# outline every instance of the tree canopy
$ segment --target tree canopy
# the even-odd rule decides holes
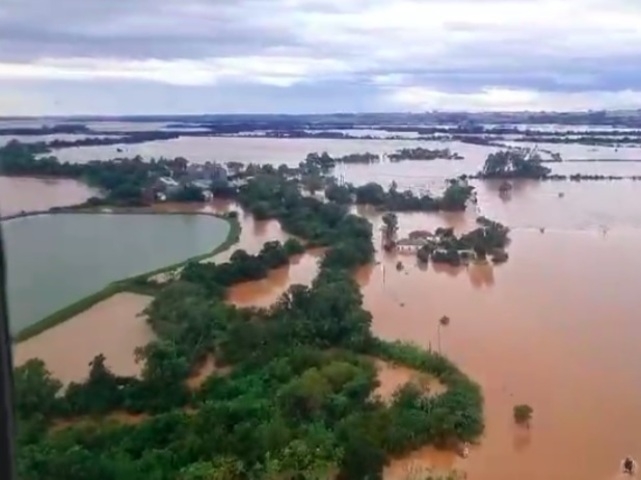
[[[159,292],[144,313],[158,338],[136,351],[142,370],[140,377],[119,377],[108,369],[108,360],[98,352],[88,367],[87,380],[64,388],[37,359],[16,370],[20,435],[19,478],[29,480],[60,478],[75,480],[169,480],[295,478],[322,478],[330,475],[342,479],[382,478],[382,469],[393,455],[400,455],[427,444],[446,446],[475,439],[483,432],[482,397],[479,387],[442,356],[407,344],[382,342],[371,333],[371,314],[363,308],[362,295],[352,270],[373,261],[372,224],[341,205],[304,196],[293,181],[276,173],[261,171],[239,190],[239,200],[245,209],[279,221],[284,230],[300,239],[266,243],[257,255],[239,249],[224,263],[191,263]],[[287,264],[290,257],[314,246],[326,246],[317,277],[310,286],[294,285],[269,309],[240,309],[225,302],[227,288],[240,282],[264,278],[270,270]],[[448,387],[444,394],[432,395],[412,385],[403,386],[388,403],[375,395],[378,382],[373,357],[403,364],[432,375]],[[211,357],[220,369],[195,388],[187,382],[192,372]],[[134,421],[108,420],[112,414],[136,415]]]

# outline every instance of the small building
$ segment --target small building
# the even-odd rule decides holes
[[[433,237],[432,233],[426,230],[417,230],[409,233],[408,237],[410,238],[408,239],[425,239],[423,240],[429,239]]]
[[[152,186],[153,190],[158,193],[162,193],[166,195],[170,195],[178,191],[182,187],[177,181],[170,177],[159,177],[156,181]]]
[[[423,246],[427,243],[424,239],[413,238],[415,239],[408,238],[404,238],[396,241],[396,247],[399,252],[415,252],[419,250]]]

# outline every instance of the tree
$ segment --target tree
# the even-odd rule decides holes
[[[450,180],[448,185],[443,194],[440,200],[440,209],[447,211],[465,211],[468,200],[471,198],[474,188],[459,180]]]
[[[58,402],[56,397],[62,388],[62,383],[53,377],[51,373],[46,367],[45,363],[40,359],[31,359],[24,364],[16,368],[14,374],[14,380],[16,400],[16,408],[18,416],[26,418],[37,413],[41,414],[48,417],[56,413],[58,409]]]
[[[212,462],[197,462],[189,465],[181,470],[178,479],[181,480],[236,480],[243,477],[243,465],[238,459],[231,457],[221,457]]]
[[[532,416],[533,412],[533,408],[526,404],[522,404],[514,406],[513,410],[513,414],[515,422],[520,425],[524,425],[529,426]]]
[[[289,238],[291,239],[286,240],[283,247],[288,256],[298,255],[305,252],[305,247],[301,242],[294,238]]]
[[[385,227],[385,235],[388,240],[390,240],[394,238],[398,229],[398,219],[396,214],[389,212],[384,214],[382,218],[383,223]]]
[[[546,177],[552,171],[547,167],[542,164],[542,160],[538,154],[532,154],[530,151],[518,149],[510,149],[489,154],[485,161],[483,168],[480,174],[483,178],[525,178],[538,179]]]
[[[192,185],[186,185],[181,188],[171,195],[169,197],[170,200],[178,202],[202,202],[206,199],[202,189],[196,186]]]
[[[358,204],[381,205],[385,203],[386,198],[386,194],[382,186],[376,183],[371,182],[366,184],[355,189],[356,197],[356,201]]]
[[[282,244],[278,241],[269,241],[264,244],[259,254],[259,257],[268,269],[274,269],[288,264],[288,255]]]
[[[334,202],[340,204],[346,205],[352,203],[352,195],[349,186],[342,186],[335,183],[331,183],[325,190],[325,196],[328,201]]]

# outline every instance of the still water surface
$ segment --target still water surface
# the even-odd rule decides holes
[[[488,154],[502,149],[496,146],[474,145],[460,142],[404,140],[328,139],[287,139],[220,137],[183,137],[177,139],[132,145],[118,145],[69,148],[56,151],[55,155],[62,160],[81,163],[96,159],[105,160],[117,157],[138,155],[149,158],[186,156],[191,162],[202,163],[206,161],[284,164],[295,166],[309,153],[326,151],[333,156],[369,152],[381,155],[390,154],[402,148],[420,147],[434,149],[447,148],[463,156],[464,160],[408,161],[397,163],[385,162],[371,166],[359,164],[344,165],[337,170],[337,174],[344,175],[346,181],[358,184],[374,179],[389,184],[393,179],[400,183],[424,183],[432,179],[444,179],[463,174],[474,174],[480,170]],[[566,174],[580,173],[610,175],[641,175],[641,163],[631,160],[641,160],[641,147],[593,147],[569,144],[539,144],[539,148],[559,153],[567,160],[593,160],[589,162],[568,162],[548,164],[553,173]],[[515,146],[527,147],[534,144],[514,143]],[[543,152],[544,158],[550,154]]]
[[[33,211],[46,210],[52,207],[67,206],[81,203],[93,196],[98,196],[100,192],[74,180],[60,179],[51,179],[8,177],[0,177],[0,215],[5,216],[19,213],[23,211]]]
[[[454,466],[468,471],[470,480],[595,480],[615,478],[620,459],[628,453],[641,459],[641,348],[640,296],[641,274],[641,206],[641,182],[517,182],[509,196],[500,196],[496,182],[477,182],[478,209],[463,215],[400,214],[400,233],[450,224],[461,231],[471,227],[477,213],[502,221],[513,228],[509,262],[499,267],[476,265],[457,270],[430,265],[425,271],[418,268],[413,257],[378,256],[381,264],[364,268],[356,274],[363,290],[365,306],[372,312],[374,333],[384,338],[412,340],[437,349],[439,344],[438,318],[448,314],[452,322],[440,331],[440,348],[483,386],[486,399],[487,433],[466,461],[426,449],[415,453],[410,460],[443,467]],[[486,156],[481,151],[462,162],[406,162],[369,167],[358,165],[343,168],[345,180],[396,182],[403,187],[439,186],[452,170],[468,164],[473,172]],[[336,151],[303,141],[270,140],[270,145],[234,138],[225,150],[206,143],[192,157],[221,160],[299,162],[307,152],[327,150],[337,155],[350,141],[333,141]],[[267,305],[292,283],[308,283],[317,268],[314,256],[305,256],[297,263],[254,285],[246,283],[230,292],[230,300],[243,305]],[[243,232],[238,246],[256,253],[265,240],[287,238],[276,222],[258,222],[242,214]],[[514,428],[511,408],[518,403],[530,403],[535,409],[533,425],[529,432]],[[387,474],[394,479],[408,468],[408,460],[393,463]],[[386,141],[356,143],[354,151],[373,151]],[[365,209],[357,209],[379,226],[381,217]],[[192,158],[188,142],[174,153]],[[612,163],[600,162],[594,167],[607,174]],[[625,166],[641,174],[641,164],[629,163]],[[397,273],[395,265],[400,258],[406,268]],[[233,249],[215,259],[221,261],[229,257]],[[163,227],[163,235],[173,234]],[[58,272],[58,278],[70,278]],[[104,260],[95,262],[103,268]]]
[[[2,226],[6,244],[8,268],[8,292],[11,329],[14,333],[38,321],[47,315],[87,295],[94,293],[114,281],[185,260],[190,257],[211,251],[227,237],[229,223],[215,217],[200,215],[155,215],[61,214],[29,217],[6,221]]]

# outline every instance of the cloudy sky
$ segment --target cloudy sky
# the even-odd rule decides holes
[[[324,112],[459,110],[564,110],[641,107],[641,0],[0,0],[0,115],[177,113]]]

